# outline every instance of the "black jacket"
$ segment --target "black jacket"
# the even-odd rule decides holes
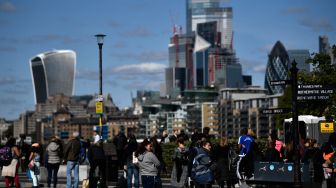
[[[75,139],[71,139],[68,143],[66,148],[64,152],[64,159],[67,161],[79,161],[80,152],[81,144],[79,138],[73,138]]]
[[[105,160],[105,153],[103,147],[96,144],[95,144],[91,145],[91,146],[88,151],[88,158],[90,163],[92,163],[92,161],[99,160]]]

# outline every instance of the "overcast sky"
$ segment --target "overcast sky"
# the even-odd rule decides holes
[[[34,110],[34,96],[29,63],[29,59],[35,55],[55,49],[67,49],[74,50],[77,55],[77,61],[75,87],[75,95],[95,94],[99,92],[98,57],[98,47],[94,35],[100,33],[107,34],[103,48],[103,94],[111,93],[113,99],[120,108],[131,106],[131,92],[135,95],[136,91],[141,89],[152,90],[159,90],[160,84],[164,82],[164,69],[168,64],[168,46],[173,24],[181,25],[185,31],[185,0],[101,0],[97,1],[79,0],[59,0],[55,1],[37,0],[28,1],[20,0],[0,0],[0,105],[0,116],[9,119],[15,119],[26,110]],[[268,53],[277,40],[281,41],[287,49],[307,49],[311,52],[318,52],[318,35],[328,35],[330,44],[335,44],[336,38],[336,15],[335,11],[336,1],[332,0],[245,0],[234,0],[226,4],[233,7],[234,48],[243,67],[243,73],[253,75],[253,84],[263,86]]]

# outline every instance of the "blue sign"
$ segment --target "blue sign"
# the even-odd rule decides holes
[[[108,126],[107,125],[103,125],[101,126],[102,128],[100,132],[100,126],[96,126],[96,131],[99,133],[101,133],[101,136],[103,140],[107,140],[109,136],[108,134],[109,134]]]
[[[68,139],[69,137],[69,132],[67,131],[64,131],[60,132],[60,138],[63,139]]]

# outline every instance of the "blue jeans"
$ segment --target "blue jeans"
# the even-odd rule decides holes
[[[131,162],[127,162],[127,180],[128,188],[131,188],[132,186],[132,177],[134,174],[134,186],[135,188],[139,188],[139,168]]]
[[[141,176],[143,188],[155,188],[155,179],[158,177],[154,176],[145,176],[143,175]]]
[[[71,188],[72,183],[71,182],[71,175],[73,169],[74,171],[74,187],[72,188],[78,188],[79,182],[79,162],[77,161],[67,161],[67,168],[66,172],[67,178],[66,188]]]
[[[29,170],[30,172],[33,184],[33,186],[39,186],[40,172],[39,174],[40,168],[40,162],[34,162],[34,168],[33,170]]]

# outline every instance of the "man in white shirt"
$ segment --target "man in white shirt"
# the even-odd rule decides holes
[[[101,139],[101,138],[97,131],[94,131],[93,135],[94,133],[94,143],[98,143]]]

